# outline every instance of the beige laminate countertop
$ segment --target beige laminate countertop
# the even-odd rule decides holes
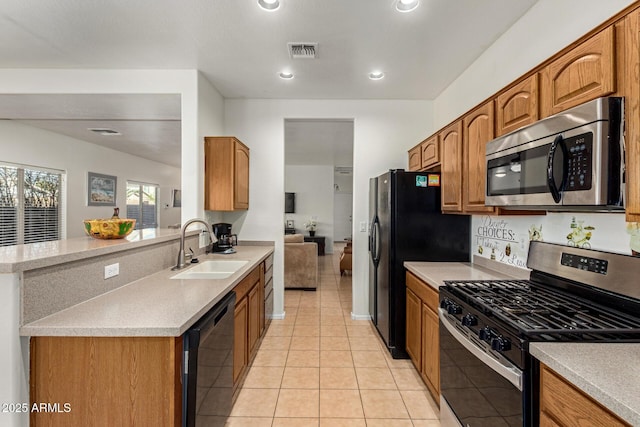
[[[123,239],[100,240],[87,236],[75,238],[28,244],[0,247],[0,273],[12,273],[55,265],[113,253],[125,250],[143,247],[149,245],[161,243],[180,238],[180,229],[152,229],[134,230],[130,235]],[[187,231],[187,236],[195,235],[199,231]]]
[[[640,343],[530,343],[530,353],[539,360],[597,401],[633,426],[640,426]]]
[[[404,262],[404,267],[408,270],[427,283],[437,289],[440,286],[444,286],[444,280],[482,280],[519,279],[528,279],[530,271],[505,265],[498,262],[475,257],[476,263],[448,262]]]
[[[23,326],[19,329],[21,336],[180,336],[193,324],[227,294],[239,282],[273,252],[274,246],[250,246],[236,246],[237,253],[229,255],[213,254],[199,257],[200,261],[220,259],[229,260],[249,260],[246,265],[228,278],[215,280],[177,280],[170,278],[178,273],[168,268],[99,296]]]

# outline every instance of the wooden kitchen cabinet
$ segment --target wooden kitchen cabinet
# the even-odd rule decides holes
[[[406,292],[406,350],[415,367],[418,367],[422,365],[422,346],[421,339],[422,341],[421,317],[422,303],[415,293],[408,288],[407,287]]]
[[[421,169],[425,170],[436,165],[440,163],[440,153],[437,134],[423,142],[422,142],[420,146],[421,150]]]
[[[406,349],[414,365],[436,402],[439,402],[440,386],[439,332],[438,310],[439,300],[438,292],[432,287],[407,271],[406,276],[406,291],[407,295],[406,316]]]
[[[416,171],[420,170],[422,166],[421,153],[421,146],[419,145],[409,150],[408,155],[408,171]]]
[[[556,59],[542,70],[541,99],[542,117],[546,117],[596,98],[609,95],[616,91],[615,27],[611,25],[578,45],[565,54]]]
[[[602,426],[613,427],[630,425],[597,402],[545,365],[541,363],[540,376],[540,427],[556,426],[561,427],[571,427]]]
[[[249,159],[250,155],[249,148],[235,137],[205,137],[205,209],[217,211],[247,210],[249,206]]]
[[[625,83],[624,87],[625,95],[625,135],[626,179],[626,196],[625,205],[627,222],[640,222],[640,10],[636,10],[626,16],[624,21],[625,37],[625,52],[622,78]]]
[[[181,378],[182,348],[182,337],[31,337],[30,346],[30,402],[59,403],[61,412],[30,412],[30,426],[59,426],[64,427],[149,425],[177,427],[181,426],[182,406],[182,383]],[[63,403],[68,403],[70,411],[64,412]]]
[[[489,102],[469,113],[463,119],[463,183],[463,212],[468,213],[495,213],[495,207],[485,206],[486,180],[486,144],[494,138],[494,109],[493,102]]]
[[[233,373],[234,389],[242,382],[243,376],[256,353],[260,339],[264,334],[262,327],[264,323],[264,263],[262,263],[233,288],[236,295],[236,303],[234,315],[234,352]]]
[[[499,94],[496,98],[495,102],[496,114],[496,123],[495,136],[498,137],[535,122],[539,120],[539,105],[538,74],[536,73],[531,76]]]
[[[441,205],[442,211],[447,212],[462,212],[462,188],[463,184],[462,163],[463,144],[462,135],[462,121],[459,120],[445,128],[439,134],[439,138],[441,142],[442,155],[441,162],[441,184],[442,188]]]

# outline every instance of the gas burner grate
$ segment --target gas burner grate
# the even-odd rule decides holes
[[[451,292],[469,302],[481,306],[484,312],[492,314],[527,334],[578,334],[584,338],[584,334],[592,334],[595,340],[604,334],[625,334],[629,333],[640,334],[640,319],[597,304],[577,296],[539,286],[527,280],[498,280],[494,281],[444,281]]]

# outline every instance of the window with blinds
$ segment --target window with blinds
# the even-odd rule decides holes
[[[0,246],[33,243],[61,239],[63,232],[62,204],[63,178],[62,172],[14,165],[0,164]]]
[[[127,218],[137,219],[135,229],[154,228],[158,227],[158,207],[157,202],[158,190],[158,186],[153,184],[145,184],[127,181]]]

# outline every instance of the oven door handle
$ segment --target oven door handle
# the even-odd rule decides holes
[[[521,370],[514,365],[507,364],[495,359],[482,350],[472,342],[462,333],[456,329],[456,328],[447,317],[443,309],[439,307],[439,317],[442,323],[447,330],[459,343],[491,369],[513,384],[521,392],[523,388],[523,374]]]

